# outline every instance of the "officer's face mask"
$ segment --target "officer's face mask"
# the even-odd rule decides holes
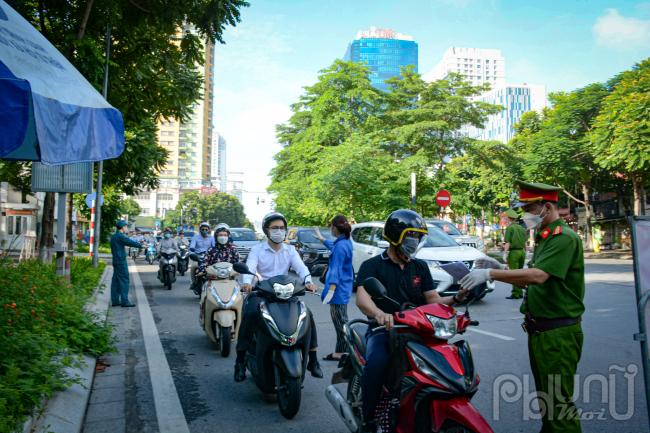
[[[525,225],[528,230],[535,230],[540,227],[542,222],[546,215],[542,215],[546,211],[546,206],[544,206],[539,214],[529,213],[531,212],[525,212],[522,218]]]
[[[282,243],[285,239],[286,235],[286,230],[282,229],[272,229],[270,230],[269,239],[274,243],[278,244]]]
[[[165,233],[164,236],[165,239],[169,239],[171,238],[171,234],[169,233]]]
[[[410,260],[414,258],[422,246],[423,244],[424,237],[420,235],[416,237],[406,235],[403,240],[399,247],[404,256]]]
[[[228,236],[218,236],[217,238],[217,242],[222,245],[225,245],[228,241]]]

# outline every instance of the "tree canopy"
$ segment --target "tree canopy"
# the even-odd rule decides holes
[[[237,198],[229,194],[219,192],[215,192],[208,194],[203,194],[198,191],[190,191],[184,193],[181,197],[175,209],[167,212],[163,221],[164,227],[176,227],[180,225],[181,218],[181,210],[184,209],[183,214],[183,225],[190,225],[197,226],[202,222],[207,222],[212,226],[221,223],[225,223],[232,227],[247,227],[252,228],[253,226],[244,213],[243,207]]]

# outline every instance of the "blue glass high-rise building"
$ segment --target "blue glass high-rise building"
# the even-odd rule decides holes
[[[367,64],[370,69],[370,79],[374,87],[384,91],[388,90],[385,80],[394,76],[399,76],[401,67],[413,65],[417,72],[418,64],[418,46],[411,36],[401,34],[389,29],[379,29],[371,26],[370,30],[358,32],[355,40],[350,43],[343,60]]]

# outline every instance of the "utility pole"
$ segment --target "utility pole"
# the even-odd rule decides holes
[[[100,237],[101,216],[102,198],[103,165],[103,160],[98,161],[98,173],[96,197],[95,216],[94,243],[93,266],[98,267],[98,252]],[[107,100],[108,89],[109,69],[110,52],[111,42],[111,27],[109,24],[106,31],[105,64],[102,96]]]
[[[411,176],[411,206],[413,210],[417,210],[416,207],[416,173],[412,171]]]

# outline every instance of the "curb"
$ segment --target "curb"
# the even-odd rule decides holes
[[[84,355],[83,359],[84,363],[80,368],[66,369],[66,375],[78,377],[82,381],[64,390],[54,394],[46,403],[41,414],[31,418],[26,421],[23,428],[23,433],[81,433],[95,373],[96,358]],[[105,322],[107,318],[110,296],[110,283],[113,271],[112,265],[107,265],[93,296],[87,305],[87,310],[100,314]]]

